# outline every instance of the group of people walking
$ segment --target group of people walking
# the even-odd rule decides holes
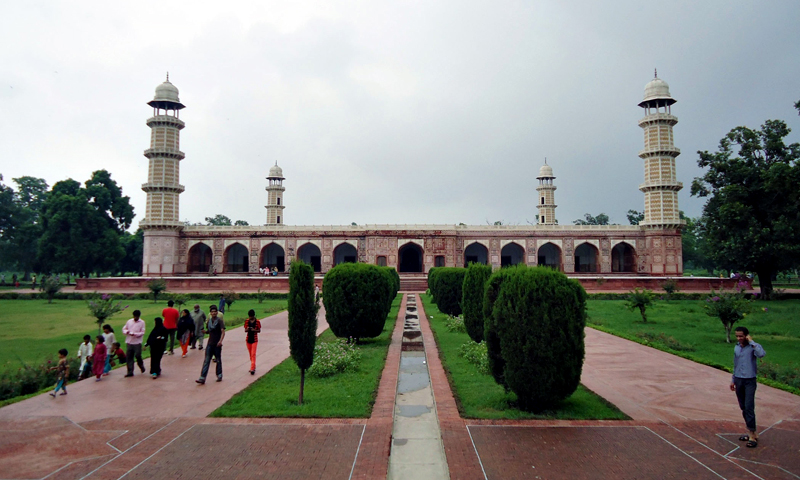
[[[99,382],[117,362],[126,364],[127,370],[125,377],[133,377],[136,365],[143,375],[146,371],[142,355],[143,348],[150,348],[150,376],[154,379],[160,378],[162,371],[161,364],[164,355],[174,355],[176,339],[181,349],[182,358],[186,358],[189,349],[205,350],[203,365],[197,383],[205,384],[211,363],[215,363],[216,382],[223,381],[222,349],[226,330],[223,313],[217,305],[210,305],[208,317],[197,303],[192,310],[184,309],[179,312],[171,299],[162,311],[162,316],[154,319],[154,325],[145,339],[147,329],[140,310],[134,310],[132,318],[127,321],[122,330],[125,336],[126,352],[115,339],[113,328],[107,324],[103,326],[104,335],[98,335],[93,344],[89,335],[84,336],[84,342],[79,345],[77,355],[80,360],[79,378],[82,379],[94,374]],[[251,309],[245,322],[246,346],[250,360],[250,374],[255,375],[258,335],[261,330],[261,323],[255,316],[255,311]],[[54,397],[61,391],[60,395],[67,395],[66,384],[69,373],[68,353],[66,349],[60,349],[58,364],[50,370],[58,371],[56,389],[49,394]]]

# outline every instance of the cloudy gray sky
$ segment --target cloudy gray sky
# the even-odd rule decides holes
[[[83,182],[97,169],[106,168],[132,199],[139,221],[144,213],[147,160],[141,153],[149,146],[148,102],[168,70],[184,104],[181,173],[181,219],[196,222],[218,213],[255,224],[265,223],[266,174],[277,159],[285,174],[287,224],[440,223],[533,222],[536,214],[535,177],[546,156],[555,173],[558,222],[566,224],[588,212],[609,214],[613,222],[626,224],[625,211],[643,208],[643,166],[636,153],[643,147],[638,104],[656,66],[676,99],[678,163],[681,208],[691,216],[699,216],[704,202],[688,194],[692,178],[699,175],[696,150],[715,150],[722,135],[737,125],[757,127],[770,118],[785,119],[794,130],[791,141],[800,141],[800,120],[792,106],[799,99],[800,1],[563,2],[402,1],[179,2],[29,1],[5,4],[0,21],[0,169],[8,185],[13,177],[28,175],[45,178],[50,185],[67,177]]]

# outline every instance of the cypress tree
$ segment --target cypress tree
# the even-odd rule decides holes
[[[448,315],[455,316],[462,314],[461,302],[462,296],[462,289],[464,281],[464,276],[466,272],[466,268],[438,267],[433,281],[435,286],[434,298],[439,310]]]
[[[332,332],[339,338],[353,338],[356,342],[361,338],[371,338],[380,335],[383,330],[393,297],[391,295],[392,288],[390,277],[381,267],[366,264],[346,263],[338,265],[329,271],[325,277],[325,294],[323,298],[326,311],[326,318]]]
[[[464,322],[467,332],[472,340],[479,344],[483,339],[484,335],[483,301],[485,286],[492,272],[492,266],[475,263],[470,263],[464,276],[462,291],[461,305],[463,313]]]
[[[290,289],[288,296],[288,331],[291,356],[301,371],[301,378],[299,398],[298,403],[302,405],[303,399],[305,372],[313,363],[313,356],[316,339],[318,305],[314,298],[314,273],[312,267],[299,260],[295,260],[291,264],[289,279]]]

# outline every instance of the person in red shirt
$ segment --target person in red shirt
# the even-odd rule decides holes
[[[162,310],[163,324],[164,328],[167,330],[169,342],[169,355],[173,355],[174,343],[177,330],[177,326],[179,318],[179,311],[173,307],[174,303],[171,299],[168,302],[168,307]]]

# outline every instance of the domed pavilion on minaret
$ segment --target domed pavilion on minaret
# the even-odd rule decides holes
[[[639,225],[561,225],[556,217],[554,170],[547,162],[539,168],[534,198],[538,220],[535,225],[465,225],[461,224],[367,225],[286,225],[284,171],[277,163],[266,172],[266,223],[255,226],[207,226],[185,225],[179,218],[179,199],[184,187],[179,183],[180,163],[185,154],[180,150],[180,132],[186,124],[178,116],[184,105],[179,101],[178,90],[168,79],[157,87],[153,100],[147,103],[153,108],[153,116],[146,121],[151,130],[151,142],[144,155],[148,160],[147,180],[141,188],[148,194],[145,218],[140,222],[144,235],[144,277],[166,277],[171,288],[208,288],[221,278],[228,279],[226,287],[281,291],[289,288],[286,273],[292,260],[302,259],[321,275],[342,262],[359,262],[394,267],[400,272],[403,288],[414,289],[425,287],[425,275],[433,266],[462,267],[473,261],[497,268],[515,264],[542,265],[559,270],[581,281],[588,290],[601,283],[622,288],[647,285],[658,289],[665,276],[682,276],[681,227],[677,195],[682,186],[676,179],[676,158],[680,152],[674,145],[673,127],[678,123],[670,108],[676,103],[666,82],[657,76],[645,86],[644,97],[639,104],[645,114],[638,124],[644,131],[644,148],[638,153],[644,164],[643,183],[638,187],[644,194],[644,221]],[[295,193],[313,196],[300,183]],[[264,270],[278,271],[277,275],[263,276]],[[91,279],[82,287],[91,288]],[[562,183],[570,179],[561,175]]]

